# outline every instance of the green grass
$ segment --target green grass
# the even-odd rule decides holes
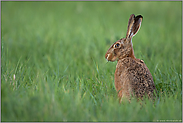
[[[1,2],[1,121],[124,121],[178,121],[182,121],[182,41],[181,37],[182,33],[181,29],[182,25],[182,2],[177,2]],[[139,103],[134,99],[129,103],[125,101],[119,105],[114,83],[114,75],[116,62],[111,62],[107,63],[104,56],[109,46],[119,39],[125,36],[129,17],[133,13],[136,15],[140,14],[144,16],[141,28],[138,33],[133,39],[134,52],[136,57],[144,60],[151,72],[157,89],[159,98],[153,103],[148,100]]]

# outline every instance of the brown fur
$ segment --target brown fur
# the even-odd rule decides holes
[[[109,61],[113,61],[117,60],[118,61],[116,66],[115,77],[115,86],[117,93],[118,91],[118,96],[120,99],[124,97],[128,97],[130,100],[130,96],[134,96],[141,99],[146,95],[150,98],[154,97],[154,91],[156,91],[156,89],[154,83],[153,78],[149,70],[145,64],[143,60],[137,59],[134,55],[134,53],[132,45],[132,38],[138,31],[141,25],[142,20],[142,16],[140,15],[136,17],[134,16],[136,15],[132,14],[129,19],[127,32],[126,37],[119,40],[112,45],[111,46],[108,50],[105,55],[105,58]]]

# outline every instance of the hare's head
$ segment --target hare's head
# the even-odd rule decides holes
[[[113,61],[125,58],[126,57],[130,57],[135,58],[133,51],[132,42],[132,37],[137,33],[140,28],[143,16],[139,15],[135,17],[135,16],[136,15],[132,14],[129,19],[127,32],[126,37],[127,38],[123,38],[119,40],[112,45],[111,46],[108,50],[105,55],[105,58],[109,61]]]

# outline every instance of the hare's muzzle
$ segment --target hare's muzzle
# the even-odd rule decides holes
[[[112,53],[107,53],[106,52],[105,57],[107,61],[111,61],[112,62],[116,60],[113,55]]]
[[[109,61],[108,59],[110,55],[106,53],[105,56],[106,60]]]

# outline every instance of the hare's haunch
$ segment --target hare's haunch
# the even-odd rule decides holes
[[[119,40],[112,45],[110,47],[107,52],[106,51],[105,58],[109,61],[113,61],[117,60],[118,61],[116,66],[115,77],[115,87],[119,98],[125,97],[130,98],[130,96],[136,96],[136,97],[141,99],[146,95],[150,98],[154,97],[154,92],[156,92],[156,89],[154,83],[153,78],[149,70],[145,64],[143,60],[137,59],[134,55],[134,51],[132,45],[132,37],[137,33],[140,28],[142,20],[143,17],[140,15],[136,16],[133,13],[129,18],[127,31],[126,36],[126,37]]]

